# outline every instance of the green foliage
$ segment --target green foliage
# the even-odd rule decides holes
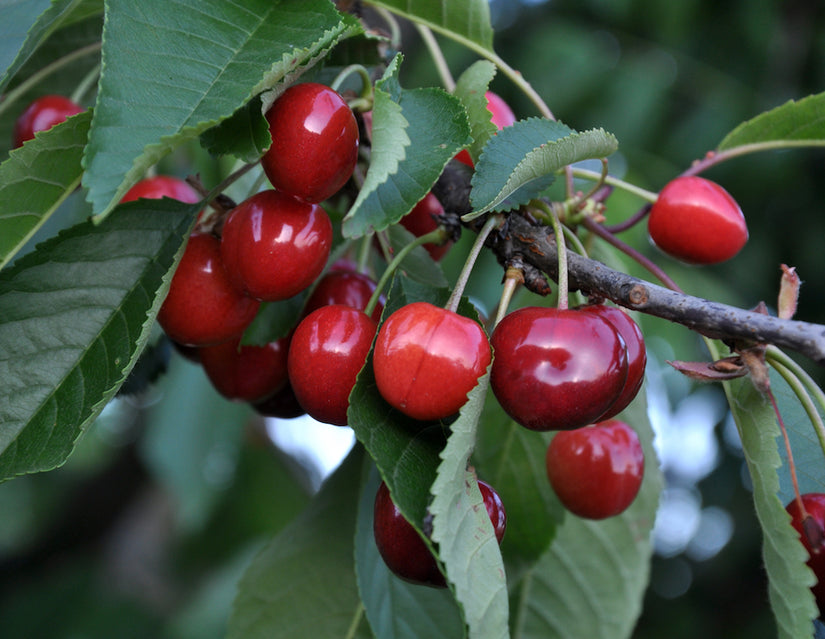
[[[825,94],[817,94],[795,101],[791,100],[784,104],[761,114],[741,124],[723,138],[717,147],[719,151],[725,151],[744,145],[774,142],[787,146],[825,146],[825,127],[822,122],[825,109]]]

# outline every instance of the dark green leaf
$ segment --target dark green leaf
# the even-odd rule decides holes
[[[91,113],[87,112],[70,118],[66,122],[38,135],[22,147],[12,152],[10,156],[0,167],[0,268],[4,267],[79,184],[82,175],[81,160],[91,119]]]
[[[123,0],[109,0],[104,31],[103,68],[95,116],[85,157],[84,184],[88,187],[90,201],[99,217],[105,216],[130,186],[143,176],[147,168],[185,140],[197,136],[232,115],[251,98],[312,66],[338,41],[360,31],[359,23],[350,16],[340,16],[328,0],[248,0],[245,4],[213,3],[206,12],[197,0],[145,0],[139,3]]]
[[[364,449],[357,446],[328,479],[307,509],[271,541],[253,561],[240,583],[227,635],[231,639],[294,639],[298,637],[347,637],[361,613],[354,568],[353,543],[355,532]]]
[[[446,287],[448,283],[439,264],[432,259],[427,251],[422,245],[412,250],[402,262],[400,266],[408,276],[422,283],[438,288]],[[400,250],[414,240],[414,236],[401,225],[392,225],[387,230],[390,244],[396,254]]]
[[[487,142],[497,131],[497,127],[491,121],[492,114],[487,107],[486,91],[496,72],[496,68],[490,61],[481,60],[476,62],[465,70],[457,80],[454,94],[460,98],[466,109],[471,125],[471,132],[473,141],[468,150],[473,162],[477,161],[482,149]]]
[[[260,97],[256,96],[248,103],[237,110],[233,115],[216,126],[204,132],[200,138],[202,146],[213,155],[233,155],[245,162],[251,163],[257,160],[271,144],[272,140],[269,132],[268,124],[262,112],[262,106]]]
[[[124,381],[147,338],[169,280],[167,275],[182,252],[182,245],[199,207],[165,200],[147,201],[125,207],[104,224],[83,223],[53,238],[0,274],[0,376],[4,381],[0,394],[0,474],[1,478],[53,468],[65,461],[78,438]]]

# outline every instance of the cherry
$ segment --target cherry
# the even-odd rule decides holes
[[[456,413],[467,400],[467,396],[491,362],[490,344],[482,327],[471,319],[425,302],[415,302],[401,308],[390,315],[381,326],[375,343],[373,367],[379,392],[388,403],[408,416],[418,420],[435,420],[448,417]]]
[[[802,504],[809,517],[807,525],[803,520],[803,514],[796,499],[792,500],[785,508],[791,517],[791,524],[799,534],[803,545],[810,555],[807,564],[814,573],[818,581],[812,588],[818,607],[825,611],[825,493],[807,493],[801,495]]]
[[[637,433],[625,423],[617,420],[608,420],[591,426],[557,433],[551,441],[546,454],[546,466],[550,483],[562,503],[571,512],[586,519],[604,519],[621,513],[630,505],[637,495],[643,478],[644,466],[644,454]]]
[[[643,383],[646,367],[646,350],[643,336],[639,327],[629,314],[617,307],[600,304],[593,304],[579,308],[583,311],[597,314],[611,323],[625,343],[628,363],[628,370],[627,377],[622,391],[611,407],[600,419],[605,420],[616,415],[626,408],[637,395]]]
[[[495,355],[491,373],[491,387],[502,408],[518,423],[530,429],[539,431],[573,429],[595,422],[610,409],[623,390],[627,377],[627,356],[624,342],[611,323],[594,313],[570,309],[527,307],[508,313],[494,330],[491,340]]]
[[[349,267],[339,267],[334,265],[323,277],[319,279],[305,304],[303,313],[306,315],[323,306],[335,304],[341,304],[364,311],[368,302],[376,288],[377,284],[372,278]],[[384,308],[383,301],[379,301],[370,317],[377,323]]]
[[[747,242],[748,232],[744,216],[739,206],[732,196],[718,184],[697,176],[682,176],[671,181],[663,188],[651,209],[648,221],[648,232],[654,243],[668,255],[692,264],[713,264],[725,261],[735,256]]]
[[[197,203],[202,199],[197,191],[185,181],[176,177],[164,175],[158,175],[140,180],[130,188],[122,198],[120,202],[127,202],[136,200],[140,198],[151,199],[159,199],[167,197],[187,203]]]
[[[266,114],[273,143],[261,159],[262,167],[273,187],[308,202],[321,202],[336,193],[351,178],[358,156],[359,132],[355,116],[342,97],[333,89],[317,83],[304,83],[290,86],[273,104]]]
[[[409,582],[437,587],[446,587],[446,581],[438,566],[436,559],[413,526],[408,522],[392,500],[387,486],[383,481],[376,494],[373,526],[375,540],[379,553],[390,570],[399,577]],[[506,528],[506,513],[499,496],[491,486],[480,479],[478,485],[497,540],[500,544]]]
[[[240,339],[235,339],[215,345],[199,349],[201,365],[217,391],[229,399],[251,402],[262,400],[283,388],[287,382],[287,355],[290,338],[286,337],[263,345],[240,345]]]
[[[234,285],[252,297],[267,301],[276,301],[290,298],[308,287],[321,273],[328,258],[332,241],[332,225],[325,211],[318,205],[305,202],[274,190],[266,190],[252,196],[233,209],[224,223],[220,251],[227,271]]]
[[[310,416],[319,421],[336,425],[346,425],[350,394],[355,384],[357,375],[365,363],[377,329],[377,323],[361,310],[338,304],[320,307],[301,320],[293,334],[288,355],[288,373],[292,388],[299,403]]]
[[[83,112],[83,108],[65,96],[57,95],[45,95],[33,101],[16,120],[13,131],[13,144],[14,148],[22,146],[24,142],[34,138],[35,133],[49,129],[55,125],[61,123],[71,116]]]
[[[262,400],[252,404],[253,409],[259,414],[266,417],[271,417],[281,419],[292,419],[303,416],[307,413],[299,404],[290,383],[287,380],[287,384],[280,390]]]
[[[436,217],[444,214],[444,208],[434,194],[430,192],[406,215],[400,219],[401,225],[418,238],[436,229],[439,225]],[[444,256],[451,246],[451,241],[440,244],[428,243],[423,245],[434,261],[438,261]]]
[[[158,322],[172,340],[188,346],[206,346],[219,343],[240,336],[254,318],[260,305],[259,301],[250,298],[233,286],[227,274],[220,256],[220,241],[208,233],[192,233],[178,267],[172,279],[168,294],[158,313]]]
[[[487,109],[491,114],[491,122],[500,130],[515,123],[516,118],[512,110],[509,106],[502,98],[492,91],[488,91],[484,93],[487,100]],[[474,164],[471,157],[466,149],[459,152],[455,159],[474,169]]]

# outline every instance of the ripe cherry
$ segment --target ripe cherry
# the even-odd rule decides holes
[[[639,327],[629,314],[617,307],[600,304],[593,304],[579,308],[583,311],[597,314],[610,322],[624,341],[626,348],[628,367],[627,377],[622,391],[611,407],[600,419],[605,420],[616,415],[626,408],[637,395],[643,383],[646,367],[646,349],[643,336]]]
[[[259,414],[266,417],[271,417],[279,419],[292,419],[303,416],[307,413],[299,404],[290,383],[288,383],[280,390],[262,400],[252,404],[253,409]]]
[[[491,122],[500,130],[515,123],[516,118],[512,110],[509,106],[502,98],[492,91],[488,91],[484,93],[487,100],[487,109],[491,114]],[[466,149],[459,152],[455,159],[474,169],[474,164],[471,157]]]
[[[546,466],[550,483],[562,503],[571,512],[586,519],[604,519],[621,513],[633,502],[640,488],[644,470],[644,454],[637,433],[625,423],[617,420],[608,420],[591,426],[560,432],[553,437],[546,453]]]
[[[467,396],[491,362],[490,344],[482,327],[471,319],[425,302],[415,302],[407,305],[392,313],[381,326],[375,344],[373,365],[378,391],[389,404],[408,416],[418,420],[435,420],[448,417],[456,413],[467,400]]]
[[[433,193],[428,193],[411,211],[400,220],[401,225],[416,237],[422,236],[436,229],[439,225],[436,217],[444,214],[444,209],[440,202]],[[428,243],[423,245],[434,261],[438,261],[444,256],[451,246],[451,241],[440,244]]]
[[[326,213],[320,206],[301,201],[275,190],[266,190],[250,197],[232,210],[224,223],[220,250],[226,269],[234,285],[252,297],[267,301],[276,301],[290,298],[308,287],[321,273],[328,258],[332,241],[332,225]]]
[[[13,144],[15,148],[20,147],[25,142],[33,138],[37,132],[47,130],[57,124],[61,123],[71,116],[83,112],[83,108],[65,96],[57,95],[45,95],[32,102],[22,113],[15,122],[13,133]]]
[[[320,307],[335,304],[341,304],[360,310],[364,310],[377,285],[373,279],[366,275],[350,268],[333,266],[317,283],[305,304],[303,314],[307,315]],[[383,301],[379,301],[371,316],[375,322],[379,322],[383,307]]]
[[[197,191],[185,181],[177,177],[164,175],[158,175],[140,180],[130,188],[122,198],[120,202],[127,202],[136,200],[140,198],[151,199],[159,199],[167,197],[188,203],[198,203],[201,198]]]
[[[235,339],[215,345],[199,349],[201,363],[206,373],[216,390],[228,399],[251,402],[260,401],[280,390],[287,384],[287,357],[289,338],[287,337],[262,345],[241,345],[239,339]]]
[[[357,375],[365,363],[378,325],[361,310],[337,304],[320,307],[300,321],[293,334],[288,353],[288,373],[292,388],[299,403],[310,416],[319,421],[337,425],[346,425],[350,394],[355,384]]]
[[[274,188],[309,202],[321,202],[336,193],[351,177],[357,160],[359,139],[358,125],[353,113],[341,96],[331,88],[317,83],[304,83],[290,86],[273,104],[266,114],[273,143],[261,159],[262,167]]]
[[[184,345],[195,346],[206,346],[216,344],[240,336],[256,315],[260,302],[245,295],[231,283],[221,259],[219,240],[210,234],[202,233],[192,233],[178,267],[172,279],[169,291],[158,314],[158,322],[171,339]]]
[[[786,507],[787,512],[791,515],[791,524],[799,534],[803,545],[810,555],[807,564],[814,573],[818,581],[812,588],[817,604],[821,611],[825,610],[825,493],[807,493],[800,496],[809,518],[806,524],[803,520],[803,514],[796,499],[792,500]]]
[[[718,184],[697,176],[683,176],[670,181],[661,191],[649,214],[648,231],[653,242],[668,255],[692,264],[713,264],[725,261],[735,256],[747,242],[748,232],[744,216],[739,206],[732,196]]]
[[[446,582],[433,555],[414,527],[409,523],[392,500],[387,486],[383,481],[377,492],[374,507],[374,536],[379,553],[390,570],[399,577],[412,583],[445,588]],[[506,513],[499,496],[491,486],[480,479],[478,485],[497,540],[500,544],[506,528]]]
[[[530,429],[539,431],[573,429],[595,422],[610,409],[621,393],[627,377],[627,358],[625,344],[610,322],[593,313],[587,313],[572,309],[526,307],[510,313],[504,317],[494,330],[491,340],[495,355],[491,376],[491,387],[502,408],[518,423]]]

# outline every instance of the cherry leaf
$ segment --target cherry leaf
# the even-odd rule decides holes
[[[465,70],[457,80],[454,94],[461,99],[467,111],[471,125],[472,143],[467,149],[474,162],[476,162],[482,149],[487,142],[497,131],[497,127],[491,121],[492,114],[487,107],[486,91],[496,72],[496,68],[490,61],[482,60],[476,62]]]

